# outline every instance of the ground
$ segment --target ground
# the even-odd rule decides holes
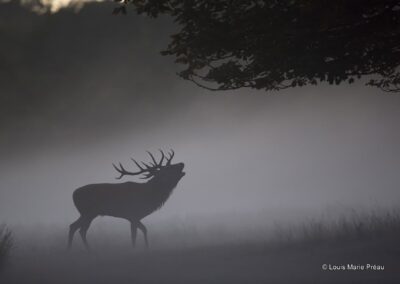
[[[173,233],[163,230],[154,232],[152,248],[145,250],[141,237],[135,250],[130,246],[129,237],[118,233],[104,233],[108,228],[99,229],[96,225],[89,237],[93,245],[93,252],[84,251],[79,239],[75,239],[74,246],[71,251],[66,250],[65,230],[61,228],[41,228],[47,232],[46,237],[33,234],[28,238],[28,229],[25,230],[25,237],[20,239],[8,264],[0,278],[1,283],[13,284],[22,283],[39,284],[56,283],[60,284],[115,283],[202,283],[331,283],[400,283],[400,249],[398,245],[398,232],[395,226],[382,225],[383,218],[372,227],[370,221],[364,221],[363,225],[348,221],[334,227],[339,232],[326,234],[327,227],[322,227],[315,223],[307,228],[287,230],[281,230],[272,237],[267,237],[264,231],[255,238],[232,238],[224,237],[223,231],[209,230],[201,235],[194,225],[185,230],[174,228]],[[359,229],[352,231],[347,228],[351,224],[356,228],[363,227],[368,228],[363,231]],[[351,270],[347,265],[354,265],[359,270]],[[382,227],[378,235],[377,223]],[[243,235],[243,231],[238,231],[238,235]],[[185,244],[182,239],[189,239]],[[19,230],[19,234],[23,234],[23,230]],[[206,237],[214,234],[214,238]],[[297,232],[294,238],[293,231]],[[222,236],[228,241],[223,241]]]

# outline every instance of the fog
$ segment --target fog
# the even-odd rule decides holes
[[[0,282],[12,284],[31,283],[202,283],[398,283],[398,240],[400,236],[399,146],[400,97],[367,87],[362,83],[337,86],[321,85],[268,93],[244,89],[222,92],[210,92],[176,76],[181,67],[172,58],[159,55],[179,28],[167,17],[151,19],[129,12],[127,16],[111,16],[115,2],[89,3],[77,10],[75,5],[52,14],[18,5],[17,1],[0,1],[0,80]],[[71,250],[66,251],[68,226],[80,216],[71,198],[75,189],[92,183],[146,182],[138,178],[115,179],[119,176],[111,164],[121,162],[129,172],[138,170],[130,158],[146,162],[150,161],[147,149],[160,158],[159,149],[175,151],[174,163],[184,162],[186,174],[180,181],[163,207],[142,220],[149,232],[150,249],[145,249],[144,234],[139,232],[135,249],[131,248],[131,228],[126,220],[108,217],[95,218],[87,237],[93,251],[87,252],[77,232]],[[374,265],[383,270],[337,271],[349,264]],[[65,4],[79,1],[46,1],[53,12]],[[82,234],[85,223],[76,221]]]
[[[279,218],[279,214],[295,218],[302,212],[320,212],[331,206],[341,208],[364,208],[391,207],[399,203],[399,149],[400,135],[398,130],[400,98],[360,84],[337,86],[324,85],[269,93],[244,89],[230,92],[210,92],[197,87],[175,75],[180,66],[173,59],[159,54],[166,46],[172,33],[178,29],[168,18],[149,19],[132,13],[125,17],[110,16],[113,4],[88,4],[78,13],[68,9],[52,15],[38,15],[13,3],[1,4],[0,15],[1,38],[0,53],[0,211],[1,221],[13,224],[68,224],[78,217],[71,196],[76,188],[90,183],[117,182],[112,163],[122,162],[129,170],[135,168],[129,157],[145,161],[149,160],[145,150],[175,149],[175,162],[184,162],[186,174],[163,208],[145,219],[154,222],[165,219],[198,216],[211,220],[217,214],[225,216],[245,214],[271,220]]]

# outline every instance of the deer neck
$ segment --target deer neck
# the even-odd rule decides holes
[[[171,179],[164,179],[157,177],[153,178],[147,182],[148,187],[149,185],[149,190],[158,197],[157,199],[163,204],[169,197],[172,193],[174,189],[177,185],[178,181]]]
[[[178,181],[173,179],[164,179],[156,177],[153,178],[147,182],[148,185],[153,188],[162,191],[169,192],[173,190],[177,185]]]

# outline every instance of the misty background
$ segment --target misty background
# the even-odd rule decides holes
[[[212,218],[215,214],[256,214],[266,219],[272,219],[285,212],[294,218],[301,212],[324,210],[330,206],[352,208],[397,206],[400,200],[399,151],[400,134],[398,130],[400,98],[359,84],[336,86],[321,85],[268,93],[261,91],[208,92],[174,75],[180,69],[172,57],[163,57],[159,53],[168,44],[170,35],[179,28],[166,17],[151,19],[131,13],[126,16],[110,16],[114,3],[93,3],[87,5],[78,13],[68,8],[55,14],[40,15],[12,2],[0,5],[0,221],[15,224],[52,223],[71,223],[78,215],[72,201],[72,193],[76,188],[90,183],[117,182],[112,163],[121,162],[129,169],[136,168],[129,158],[149,160],[145,150],[175,149],[175,162],[185,162],[187,173],[163,208],[145,219],[155,220],[169,217],[199,215]]]

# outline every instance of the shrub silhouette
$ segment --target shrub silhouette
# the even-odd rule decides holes
[[[13,240],[11,231],[4,225],[1,225],[0,228],[0,271],[1,271],[8,257],[13,246]]]

